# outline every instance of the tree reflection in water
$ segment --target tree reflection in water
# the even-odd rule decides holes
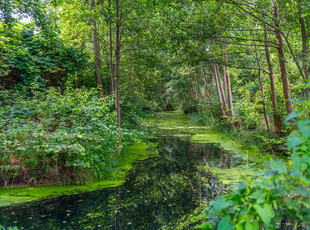
[[[175,229],[184,220],[184,216],[191,213],[205,201],[210,200],[225,192],[225,187],[213,176],[199,167],[207,162],[210,167],[229,168],[239,164],[238,159],[230,152],[226,152],[215,144],[205,144],[191,143],[189,139],[172,136],[162,136],[155,140],[158,144],[157,149],[159,155],[136,163],[132,169],[127,175],[126,183],[116,188],[111,188],[69,196],[64,196],[48,200],[3,208],[0,209],[0,224],[7,226],[16,226],[20,229],[164,229]]]

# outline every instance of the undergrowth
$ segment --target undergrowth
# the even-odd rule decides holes
[[[45,180],[53,183],[60,182],[65,184],[76,183],[83,183],[100,180],[112,169],[115,163],[114,156],[118,154],[123,145],[136,140],[136,131],[117,128],[115,115],[113,111],[114,103],[112,99],[99,97],[96,90],[78,90],[68,89],[62,93],[52,88],[41,93],[34,85],[31,91],[32,96],[28,97],[22,92],[0,90],[0,150],[1,154],[0,163],[0,186],[7,186],[15,183],[34,184],[39,184]],[[118,143],[120,134],[122,138],[122,144]]]

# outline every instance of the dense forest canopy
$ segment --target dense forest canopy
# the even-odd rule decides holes
[[[101,180],[113,169],[118,155],[126,144],[147,139],[147,132],[142,121],[155,112],[181,110],[193,119],[211,128],[223,131],[236,138],[246,145],[255,145],[262,154],[292,156],[288,166],[276,161],[270,162],[273,174],[261,176],[260,182],[240,186],[238,191],[213,202],[208,210],[215,215],[201,228],[234,229],[256,229],[260,226],[268,229],[296,217],[295,226],[305,229],[309,228],[308,192],[310,166],[309,137],[310,124],[309,119],[309,62],[310,0],[302,0],[111,0],[0,0],[0,168],[1,174],[0,185],[7,186],[15,183],[23,185],[56,182],[81,184]],[[296,202],[287,202],[286,197],[293,197]],[[269,182],[280,185],[271,188]],[[276,223],[271,223],[271,217],[275,217]],[[230,212],[224,209],[237,207]],[[243,204],[240,197],[248,199]],[[289,184],[280,184],[287,179]],[[278,197],[281,203],[276,204]]]

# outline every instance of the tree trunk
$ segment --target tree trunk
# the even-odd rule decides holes
[[[274,16],[276,20],[275,21],[275,27],[278,29],[275,31],[277,39],[277,45],[279,61],[281,71],[281,75],[283,87],[283,91],[284,95],[286,108],[287,114],[289,114],[293,112],[293,108],[291,99],[291,95],[289,85],[288,74],[285,57],[284,48],[282,37],[282,36],[279,30],[279,20],[278,9],[276,5],[274,5]]]
[[[227,93],[227,81],[226,77],[227,69],[227,65],[225,55],[224,53],[224,57],[223,72],[223,84],[224,92]],[[226,49],[226,40],[224,37],[222,41],[223,41],[222,49],[225,51]]]
[[[263,110],[264,117],[265,123],[266,131],[269,132],[269,123],[267,114],[266,109],[266,105],[264,91],[261,77],[261,73],[262,67],[260,61],[260,59],[258,55],[257,45],[255,41],[254,27],[252,22],[250,19],[251,25],[253,42],[254,44],[255,56],[254,54],[258,67],[258,77],[260,90],[262,98]]]
[[[264,93],[263,86],[261,78],[261,68],[259,63],[258,77],[260,86],[261,95],[263,99],[262,98],[263,110],[264,118],[266,127],[266,131],[268,132],[270,131],[269,128],[269,124],[266,108],[265,96]]]
[[[229,116],[232,117],[234,116],[234,112],[232,98],[232,94],[230,80],[230,75],[227,71],[226,75],[227,73],[226,77],[227,83],[227,92],[228,100],[229,112]]]
[[[278,114],[277,103],[277,97],[276,90],[273,73],[273,68],[271,62],[269,47],[268,37],[267,32],[267,26],[268,25],[264,24],[264,37],[265,51],[266,57],[269,73],[270,84],[271,92],[272,105],[273,111],[274,123],[276,131],[276,134],[281,135],[283,130],[282,119],[280,115]]]
[[[304,76],[307,82],[308,82],[309,78],[309,71],[307,63],[307,34],[304,17],[303,12],[302,4],[303,3],[299,2],[300,6],[299,15],[299,20],[301,28],[302,40],[302,61],[304,73]],[[309,90],[307,87],[306,92],[306,96],[309,97]]]
[[[226,113],[223,107],[222,96],[220,89],[218,78],[218,71],[216,65],[217,64],[213,64],[214,75],[216,86],[218,97],[220,109],[222,118],[224,118],[226,115]]]
[[[202,103],[201,102],[200,93],[200,88],[199,83],[198,74],[195,74],[194,77],[196,84],[196,88],[195,86],[196,93],[198,100],[198,104]]]
[[[110,87],[111,93],[115,91],[115,66],[113,62],[113,46],[112,29],[112,20],[110,17],[109,28],[109,47],[110,65],[110,76]],[[109,0],[109,8],[112,12],[111,0]],[[109,16],[112,17],[112,15]]]
[[[226,90],[227,94],[228,104],[229,109],[228,114],[231,117],[233,117],[233,109],[232,96],[230,80],[230,75],[227,70],[228,63],[228,59],[226,49],[226,41],[224,38],[223,47],[225,53],[224,56],[224,63],[225,61],[223,68],[225,68],[225,71],[222,73],[226,74],[223,76],[225,82],[226,79]]]
[[[210,100],[210,95],[211,97],[208,87],[208,80],[206,76],[203,68],[201,66],[201,72],[203,77],[205,90],[205,94],[204,99],[205,103],[209,105],[209,110],[213,121],[215,119],[214,116],[214,114],[211,101]]]
[[[210,95],[208,87],[207,79],[204,71],[202,67],[201,70],[201,72],[203,77],[205,90],[205,99],[209,99]]]
[[[219,69],[217,64],[215,64],[216,69],[217,73],[217,79],[219,86],[220,91],[222,98],[223,106],[226,114],[227,112],[227,104],[225,95],[223,90],[220,74]]]
[[[92,39],[94,54],[94,60],[95,72],[96,84],[99,91],[102,96],[104,96],[103,83],[101,73],[101,67],[100,52],[100,48],[98,36],[97,31],[97,23],[95,18],[92,23]],[[92,12],[95,7],[96,3],[95,4],[95,0],[91,0],[91,10]]]
[[[120,129],[121,125],[121,118],[120,99],[120,88],[119,84],[120,78],[120,50],[121,46],[120,35],[120,28],[121,24],[120,15],[120,9],[119,0],[117,0],[115,1],[116,13],[116,35],[115,54],[115,94],[116,114],[116,118],[117,124]],[[121,141],[121,137],[120,135],[120,139]]]

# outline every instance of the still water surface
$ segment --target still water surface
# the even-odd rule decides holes
[[[189,218],[203,202],[214,198],[221,194],[226,192],[226,187],[221,184],[217,178],[211,175],[199,166],[207,164],[211,167],[217,167],[223,169],[237,167],[243,163],[241,159],[235,156],[233,152],[225,151],[217,144],[191,143],[189,136],[182,137],[172,136],[167,133],[163,133],[153,140],[157,145],[158,155],[136,163],[126,176],[126,182],[118,187],[83,193],[78,195],[66,196],[18,205],[0,208],[0,225],[7,226],[16,226],[20,229],[145,229],[190,229],[197,224]]]

